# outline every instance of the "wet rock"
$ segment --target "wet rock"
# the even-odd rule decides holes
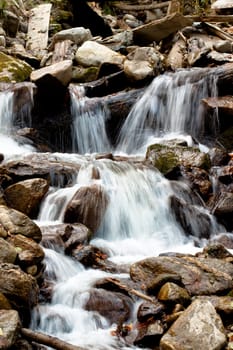
[[[161,350],[176,350],[201,349],[209,350],[222,349],[226,342],[226,337],[221,319],[210,302],[201,300],[195,300],[182,314],[173,324],[162,338],[160,344]]]
[[[16,340],[21,326],[21,322],[17,311],[13,310],[0,310],[0,319],[1,339],[1,343],[3,340],[2,338],[5,338],[7,346],[6,348],[5,348],[0,345],[1,349],[7,349],[14,345],[14,344]]]
[[[0,208],[0,223],[4,228],[10,235],[20,234],[36,241],[36,242],[40,242],[42,237],[42,235],[39,227],[31,220],[24,214],[14,209],[1,205]]]
[[[209,258],[201,258],[189,256],[179,257],[160,256],[155,258],[148,258],[131,265],[130,272],[131,277],[134,281],[139,282],[144,285],[146,289],[153,284],[153,280],[157,278],[160,274],[169,273],[175,274],[181,277],[181,281],[184,288],[192,295],[207,295],[216,294],[229,291],[233,285],[232,277],[233,275],[233,266],[232,264],[219,259]]]
[[[162,316],[166,309],[165,305],[162,303],[158,301],[157,301],[153,304],[149,302],[144,302],[141,304],[140,305],[137,312],[137,318],[139,322],[143,322],[152,318],[154,319],[158,319]]]
[[[174,170],[175,167],[182,165],[186,167],[195,167],[203,169],[209,169],[210,165],[210,160],[208,154],[199,151],[198,149],[190,147],[173,146],[169,145],[155,144],[156,145],[151,145],[147,148],[146,157],[146,161],[158,168],[162,173],[166,174]]]
[[[37,284],[36,279],[24,272],[17,266],[12,264],[0,263],[0,292],[4,294],[7,298],[13,307],[21,313],[21,317],[25,312],[25,318],[29,317],[28,316],[28,312],[31,308],[37,304],[38,298],[39,289]]]
[[[165,328],[161,320],[151,320],[142,324],[137,324],[137,327],[138,331],[137,336],[134,342],[135,345],[139,345],[141,347],[152,347],[152,348],[157,344],[158,344],[160,339],[164,332]]]
[[[30,155],[19,161],[10,161],[0,168],[0,172],[1,172],[5,175],[12,177],[14,182],[22,181],[27,179],[36,178],[42,178],[48,180],[51,186],[57,186],[64,187],[68,184],[73,181],[73,179],[77,174],[80,167],[78,163],[74,164],[64,161],[53,155],[40,153],[36,153]]]
[[[212,228],[211,222],[211,218],[208,212],[203,211],[202,207],[199,208],[194,205],[190,204],[185,201],[174,196],[170,197],[170,203],[171,209],[174,214],[177,221],[183,229],[186,235],[195,237],[200,239],[203,238],[210,238],[212,233],[211,226]]]
[[[101,223],[108,204],[108,199],[106,194],[101,186],[95,184],[87,187],[85,186],[80,188],[68,204],[65,211],[64,218],[65,223],[76,223],[80,222],[89,228],[93,233],[97,230]]]
[[[213,209],[213,213],[218,219],[226,228],[227,230],[231,231],[233,226],[232,211],[233,213],[233,193],[229,192],[223,192],[219,194],[219,195],[216,199]]]
[[[218,243],[214,243],[212,242],[207,245],[200,254],[200,255],[208,257],[216,258],[220,259],[224,259],[229,257],[233,257],[233,256],[222,244]]]
[[[197,167],[191,167],[193,168],[185,167],[181,167],[180,171],[183,178],[190,188],[195,191],[205,200],[207,200],[212,191],[212,184],[210,180],[209,174],[205,169],[201,169]]]
[[[168,303],[173,302],[171,303],[187,304],[190,300],[190,296],[188,292],[183,288],[182,288],[176,284],[171,282],[168,282],[164,284],[159,291],[157,297],[159,301],[167,302]]]
[[[130,311],[132,300],[124,295],[119,293],[107,291],[103,289],[92,289],[89,294],[89,298],[85,304],[85,308],[89,311],[98,311],[101,315],[105,317],[109,320],[110,324],[121,324],[128,320],[130,315]]]
[[[49,187],[49,184],[47,180],[40,178],[36,178],[34,179],[30,179],[19,182],[12,185],[6,188],[4,193],[5,193],[7,204],[11,207],[27,215],[32,218],[37,216],[40,204],[43,198],[47,192]]]
[[[86,267],[99,268],[104,268],[105,266],[105,260],[107,259],[107,255],[104,253],[99,249],[90,245],[86,245],[88,246],[84,246],[76,247],[78,248],[72,250],[71,254],[73,258],[81,263]]]
[[[75,224],[73,225],[66,225],[65,232],[66,233],[62,235],[62,237],[65,243],[65,250],[66,254],[70,254],[74,249],[81,247],[88,244],[92,236],[92,234],[90,230],[84,225],[80,224]]]
[[[17,252],[14,246],[6,241],[5,239],[1,238],[0,239],[0,262],[3,263],[10,263],[14,264],[17,256]]]
[[[229,154],[228,153],[225,149],[217,148],[213,148],[209,150],[208,154],[209,154],[212,167],[215,166],[221,166],[225,165],[229,162],[230,158]]]
[[[221,233],[217,235],[211,240],[210,239],[210,243],[219,244],[223,245],[226,249],[233,249],[233,233],[227,232],[229,233]]]

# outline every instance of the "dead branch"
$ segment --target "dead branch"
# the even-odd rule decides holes
[[[107,278],[108,281],[114,284],[122,289],[126,291],[130,294],[132,294],[140,298],[152,303],[153,304],[157,305],[156,300],[155,300],[151,297],[145,294],[127,286],[123,284],[118,280],[113,278]]]
[[[38,332],[36,332],[26,328],[22,328],[21,330],[21,334],[27,339],[34,342],[48,346],[49,346],[57,350],[85,350],[85,349],[78,346],[72,345],[66,342],[55,337]]]

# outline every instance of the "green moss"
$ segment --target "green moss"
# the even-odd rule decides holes
[[[160,170],[164,175],[171,171],[176,167],[182,165],[190,167],[196,167],[207,170],[210,168],[211,164],[210,159],[208,154],[201,152],[197,148],[184,146],[177,146],[175,143],[173,146],[167,145],[156,144],[148,147],[146,155],[146,159],[154,166]]]
[[[28,79],[32,71],[32,67],[30,65],[23,61],[4,54],[0,52],[0,82],[22,82]]]
[[[81,67],[77,67],[73,69],[73,73],[72,80],[77,82],[82,83],[88,82],[96,80],[98,76],[99,68],[97,67],[92,67],[94,66],[86,68]]]

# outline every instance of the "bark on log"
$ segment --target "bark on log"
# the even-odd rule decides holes
[[[233,15],[202,15],[204,16],[196,15],[186,15],[185,17],[189,18],[190,19],[194,22],[211,22],[216,23],[220,22],[229,23],[233,23]]]
[[[112,6],[118,8],[122,10],[129,11],[139,11],[152,10],[161,8],[168,7],[170,3],[170,1],[166,1],[161,3],[148,4],[140,5],[130,5],[122,3],[118,3],[118,1],[115,1]]]
[[[23,328],[21,330],[21,334],[27,339],[31,341],[48,346],[49,346],[57,350],[85,350],[85,349],[78,346],[72,345],[66,342],[55,337],[50,336],[39,332],[35,332],[29,329]]]

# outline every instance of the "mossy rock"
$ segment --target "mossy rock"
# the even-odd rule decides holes
[[[72,80],[79,83],[83,83],[93,81],[97,79],[98,78],[99,68],[97,67],[91,67],[85,68],[80,66],[78,67],[73,68],[72,76]]]
[[[12,57],[0,52],[0,82],[7,82],[7,83],[11,82],[13,83],[22,82],[29,79],[30,75],[32,71],[32,67],[30,65],[23,61]]]
[[[188,167],[196,167],[207,170],[210,168],[211,164],[209,155],[200,151],[199,149],[193,147],[181,146],[174,145],[174,146],[158,144],[150,145],[147,150],[146,157],[146,161],[148,161],[154,166],[161,172],[165,175],[167,174],[176,168],[182,165]]]

